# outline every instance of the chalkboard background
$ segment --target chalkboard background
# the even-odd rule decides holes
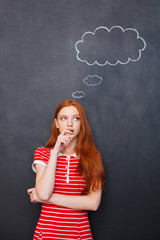
[[[64,99],[73,98],[72,93],[76,91],[83,91],[85,96],[81,98],[76,98],[85,108],[97,146],[102,154],[107,177],[105,188],[102,198],[101,205],[97,212],[90,212],[89,216],[94,240],[160,240],[160,234],[160,100],[160,76],[159,72],[160,58],[160,1],[156,0],[64,0],[0,0],[0,124],[1,128],[0,149],[0,214],[0,239],[5,240],[31,240],[40,212],[40,204],[34,204],[30,203],[26,190],[34,185],[35,175],[31,168],[35,149],[45,144],[50,135],[50,128],[56,107]],[[93,32],[100,26],[110,29],[115,26],[120,26],[123,30],[129,28],[135,29],[144,40],[147,46],[141,53],[141,57],[136,61],[130,61],[126,64],[111,65],[107,63],[103,66],[96,64],[90,65],[83,61],[78,60],[75,44],[82,39],[83,34],[87,32]],[[83,81],[89,75],[97,75],[103,79],[100,85],[87,86]],[[96,52],[98,59],[102,56]],[[89,56],[86,48],[85,54]],[[132,45],[127,48],[132,50]]]

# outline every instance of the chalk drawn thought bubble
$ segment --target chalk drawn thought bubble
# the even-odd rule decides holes
[[[72,97],[77,98],[81,98],[85,96],[85,93],[82,91],[77,91],[79,90],[76,91],[72,93]]]
[[[130,28],[123,29],[121,26],[114,26],[109,29],[106,27],[103,26],[96,28],[94,32],[87,32],[83,34],[82,39],[75,43],[75,47],[77,54],[77,59],[82,62],[84,62],[88,65],[92,65],[96,64],[100,66],[103,66],[107,64],[114,66],[118,64],[126,64],[130,61],[137,62],[141,57],[141,52],[146,48],[146,44],[145,40],[141,37],[136,29]]]
[[[88,75],[87,78],[83,79],[83,81],[86,85],[91,86],[95,86],[101,84],[102,80],[102,78],[96,75]]]

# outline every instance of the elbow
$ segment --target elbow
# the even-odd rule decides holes
[[[90,201],[91,199],[90,204],[90,210],[93,211],[97,211],[99,207],[101,200],[101,190],[93,192],[92,191],[89,195]]]
[[[49,196],[48,195],[44,195],[42,194],[40,195],[39,196],[40,200],[43,202],[47,202],[49,200]]]
[[[37,192],[39,199],[43,202],[47,202],[49,200],[50,196],[49,194],[44,192],[40,191],[37,190]]]
[[[97,211],[99,207],[99,205],[95,204],[94,204],[92,208],[92,211]]]
[[[93,211],[97,211],[99,207],[100,203],[99,201],[94,201],[92,205],[91,211],[92,210]]]

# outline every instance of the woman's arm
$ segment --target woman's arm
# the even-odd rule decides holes
[[[89,210],[96,211],[98,208],[100,204],[101,198],[102,190],[96,190],[98,191],[93,191],[86,195],[75,196],[69,195],[65,195],[53,193],[49,199],[46,203],[54,204],[60,206],[74,209],[79,210]]]
[[[37,193],[39,197],[42,201],[46,201],[50,197],[52,193],[54,188],[55,178],[55,171],[57,162],[57,158],[58,152],[57,153],[54,149],[52,152],[49,160],[47,166],[45,166],[38,164],[35,165],[36,169],[36,181],[35,188]]]
[[[96,211],[98,208],[100,204],[101,198],[102,190],[100,189],[96,191],[93,191],[86,195],[75,196],[69,195],[65,195],[53,193],[50,198],[46,201],[42,201],[38,196],[35,188],[30,188],[32,189],[28,189],[28,194],[30,195],[30,199],[32,203],[42,202],[50,204],[54,204],[60,206],[78,210],[89,210]]]
[[[42,201],[47,201],[50,197],[53,191],[55,182],[55,175],[57,160],[58,153],[63,149],[67,147],[71,141],[73,137],[65,135],[70,130],[64,130],[58,137],[55,145],[53,150],[52,150],[50,158],[48,162],[47,166],[39,165],[41,164],[36,164],[36,186],[35,186],[37,194]]]

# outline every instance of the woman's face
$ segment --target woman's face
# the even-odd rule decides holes
[[[72,131],[70,133],[66,133],[66,135],[68,134],[72,136],[74,138],[76,138],[79,134],[81,127],[81,123],[79,113],[76,107],[72,106],[68,106],[61,109],[58,114],[57,119],[55,119],[55,123],[57,128],[59,128],[60,133],[64,130],[68,130]]]

